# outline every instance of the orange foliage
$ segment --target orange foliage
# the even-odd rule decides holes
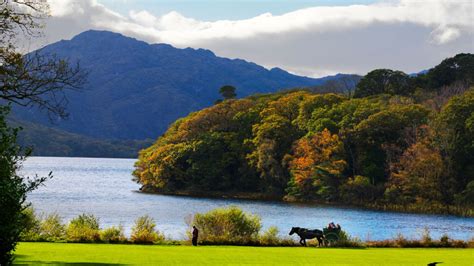
[[[302,138],[296,142],[293,148],[293,159],[289,162],[289,167],[296,184],[301,187],[310,186],[312,185],[307,183],[311,183],[316,182],[316,184],[320,184],[321,182],[318,178],[316,171],[318,169],[335,176],[341,175],[346,166],[346,162],[340,157],[344,152],[342,143],[337,134],[332,134],[326,129],[321,132],[315,134],[308,138]]]
[[[387,193],[394,193],[408,201],[416,201],[418,202],[427,200],[432,201],[440,200],[441,196],[440,190],[441,188],[441,181],[444,171],[444,167],[443,160],[438,149],[433,148],[425,141],[419,141],[408,148],[403,154],[398,162],[392,165],[393,171],[386,190]]]

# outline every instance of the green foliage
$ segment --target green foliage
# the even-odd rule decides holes
[[[162,241],[164,240],[164,236],[159,232],[155,228],[156,225],[153,219],[150,216],[147,215],[140,217],[135,221],[135,225],[133,226],[131,235],[130,239],[133,243],[146,244],[151,244]]]
[[[71,220],[68,225],[66,231],[66,237],[67,241],[74,242],[97,242],[100,238],[99,231],[100,231],[98,218],[91,214],[82,214],[77,217]]]
[[[464,190],[460,193],[456,195],[456,199],[457,203],[463,205],[467,205],[474,206],[474,181],[470,181],[466,186],[465,190]]]
[[[275,226],[271,226],[260,236],[259,237],[259,241],[261,245],[268,246],[276,246],[278,243],[279,245],[280,240],[278,236],[279,232],[279,229]]]
[[[61,217],[57,214],[53,213],[46,216],[41,215],[40,217],[36,216],[33,208],[31,206],[24,211],[27,218],[24,222],[25,228],[21,235],[21,241],[47,241],[52,242],[63,241],[66,237],[65,232],[66,234],[65,226],[62,222]]]
[[[41,221],[40,220],[36,215],[33,208],[31,206],[23,210],[24,218],[23,222],[24,228],[25,229],[21,232],[20,237],[22,241],[36,241],[40,239],[41,229],[40,225]]]
[[[221,208],[215,209],[203,214],[199,213],[194,215],[191,224],[197,227],[200,233],[199,236],[199,241],[206,244],[247,244],[256,241],[261,227],[261,220],[258,216],[249,214],[234,206],[226,208]]]
[[[406,74],[400,71],[395,71],[388,69],[378,69],[370,72],[360,80],[356,87],[354,97],[358,98],[365,97],[378,94],[406,95],[410,93],[412,89],[410,82],[410,77]]]
[[[338,235],[339,235],[339,239],[336,241],[331,243],[331,246],[334,247],[343,247],[360,248],[365,247],[365,243],[363,243],[360,239],[355,237],[351,237],[346,231],[342,230],[341,230]]]
[[[100,230],[100,239],[102,242],[109,243],[121,243],[126,241],[126,236],[125,238],[123,226],[114,226]]]
[[[435,121],[435,126],[437,134],[437,143],[442,153],[447,155],[444,158],[449,170],[449,174],[445,183],[447,195],[448,200],[452,200],[452,195],[456,194],[464,190],[469,182],[474,181],[474,134],[472,134],[472,123],[474,115],[474,88],[472,88],[461,95],[452,97],[442,109],[439,115]]]
[[[448,86],[455,82],[465,82],[469,85],[474,84],[474,54],[461,53],[451,58],[448,58],[444,60],[438,65],[427,72],[427,73],[416,78],[417,86],[425,86],[431,88],[438,89],[443,86]]]
[[[23,129],[18,134],[18,143],[23,146],[31,146],[33,150],[32,153],[33,156],[51,156],[74,157],[93,157],[116,158],[135,158],[140,150],[152,144],[153,140],[149,139],[141,140],[112,140],[95,138],[69,132],[35,123],[8,117],[8,124],[13,127],[20,127]]]
[[[44,219],[41,220],[40,227],[40,234],[41,240],[54,242],[64,240],[66,237],[66,230],[65,226],[62,222],[62,221],[61,217],[57,214],[55,213],[47,215]]]
[[[236,97],[237,95],[235,91],[236,91],[236,88],[230,85],[225,85],[219,89],[219,92],[225,100],[230,99],[232,99]]]
[[[16,144],[16,140],[18,129],[8,127],[5,121],[10,109],[8,106],[0,106],[0,150],[1,154],[0,159],[0,208],[1,212],[0,219],[0,264],[6,265],[10,263],[12,258],[11,252],[15,249],[16,244],[20,239],[20,235],[28,224],[34,224],[37,223],[28,218],[28,212],[22,211],[29,206],[25,203],[27,194],[35,189],[49,177],[51,177],[51,173],[46,177],[28,179],[18,175],[17,171],[20,169],[25,157],[19,154],[24,154],[28,155],[29,151],[24,151]]]
[[[404,73],[388,70],[374,70],[363,78],[358,86],[360,99],[334,94],[316,94],[301,90],[290,90],[273,94],[257,95],[237,100],[231,99],[194,113],[173,123],[165,134],[150,147],[141,151],[134,173],[134,180],[141,184],[143,190],[170,193],[205,194],[220,195],[230,194],[257,193],[267,197],[301,201],[340,202],[383,208],[412,211],[417,208],[421,211],[455,212],[464,214],[471,213],[471,186],[467,186],[474,180],[474,88],[468,90],[463,87],[458,90],[435,93],[426,87],[419,87],[413,95],[412,88],[416,82]],[[434,97],[435,104],[428,102],[429,97]]]
[[[341,194],[343,202],[353,204],[362,204],[366,202],[370,202],[376,198],[376,187],[371,183],[369,178],[362,176],[358,175],[352,178],[348,178],[346,182],[340,187],[341,191],[340,195]]]

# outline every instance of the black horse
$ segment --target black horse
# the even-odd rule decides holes
[[[318,242],[318,246],[320,246],[323,244],[324,236],[323,231],[317,229],[311,230],[304,228],[296,227],[292,227],[291,232],[290,230],[289,235],[293,235],[295,233],[301,238],[300,240],[300,244],[304,246],[308,246],[306,244],[306,239],[310,239],[317,238]]]

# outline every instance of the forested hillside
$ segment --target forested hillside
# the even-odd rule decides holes
[[[18,134],[18,142],[21,146],[32,148],[32,156],[53,156],[76,157],[93,157],[116,158],[136,158],[139,150],[152,144],[153,140],[149,139],[141,140],[115,140],[99,139],[76,134],[61,130],[9,117],[7,121],[10,126],[15,127],[22,127]]]
[[[253,96],[238,100],[227,100],[178,120],[150,147],[141,151],[134,173],[135,181],[143,185],[143,190],[165,193],[214,194],[218,191],[221,195],[248,192],[288,200],[342,203],[410,211],[441,212],[472,215],[474,198],[474,55],[460,54],[446,60],[426,73],[413,77],[399,71],[378,69],[368,73],[358,84],[353,98],[339,94],[317,94],[303,90]]]

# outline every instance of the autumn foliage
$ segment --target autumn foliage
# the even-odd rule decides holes
[[[312,199],[317,198],[329,200],[337,196],[337,189],[342,180],[343,174],[347,164],[344,158],[344,149],[342,141],[340,141],[338,135],[332,134],[329,130],[325,129],[323,131],[296,141],[292,150],[293,154],[289,167],[292,178],[290,187],[287,189],[289,196],[306,199]]]
[[[241,195],[246,193],[287,200],[328,202],[400,208],[430,210],[436,212],[449,212],[459,207],[470,209],[473,203],[470,197],[474,192],[474,142],[473,135],[474,89],[470,89],[447,100],[442,109],[431,109],[426,102],[415,97],[383,94],[361,98],[349,98],[343,95],[331,94],[314,94],[303,89],[273,94],[252,96],[244,99],[228,99],[178,120],[150,147],[141,151],[134,173],[134,180],[142,185],[142,190],[166,193]]]

